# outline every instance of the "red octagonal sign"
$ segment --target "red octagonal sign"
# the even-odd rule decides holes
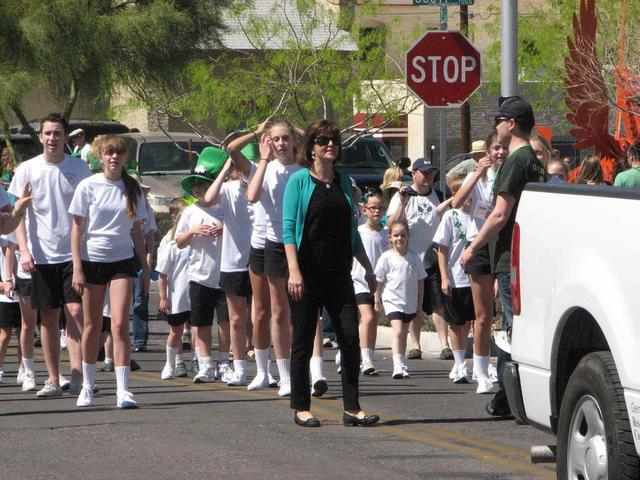
[[[461,106],[479,87],[481,83],[481,55],[462,33],[451,31],[432,31],[427,33],[407,51],[405,68],[407,85],[428,107],[454,107]]]

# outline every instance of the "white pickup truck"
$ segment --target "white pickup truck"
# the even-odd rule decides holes
[[[576,185],[529,184],[524,191],[518,208],[512,248],[511,282],[514,311],[512,335],[512,362],[506,365],[504,381],[511,409],[518,423],[527,423],[557,435],[558,443],[556,454],[558,479],[584,480],[591,479],[640,479],[640,289],[640,190]]]

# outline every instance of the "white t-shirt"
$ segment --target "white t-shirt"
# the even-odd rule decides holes
[[[260,200],[253,204],[253,218],[251,238],[251,247],[258,250],[264,249],[266,240],[267,230],[266,212],[263,205],[264,197],[261,196]],[[247,184],[252,179],[257,169],[256,164],[250,161],[249,165],[250,169],[248,177],[243,175],[243,179]]]
[[[0,276],[4,282],[9,277],[15,277],[16,272],[7,272],[5,269],[5,259],[4,250],[9,243],[8,237],[4,235],[0,237]],[[3,292],[5,291],[0,291],[0,303],[15,303],[19,301],[16,294],[14,299],[9,297]],[[16,282],[14,278],[13,285],[15,286]]]
[[[143,223],[142,226],[142,231],[144,235],[145,235],[151,231],[157,231],[157,224],[155,218],[155,214],[152,208],[149,204],[145,197],[144,200],[144,216],[141,209],[139,216]]]
[[[92,175],[85,161],[65,154],[63,161],[57,164],[46,162],[42,154],[18,165],[8,192],[17,197],[21,197],[26,181],[30,184],[32,195],[32,205],[27,209],[26,223],[28,246],[36,264],[53,264],[71,261],[71,249],[70,236],[72,219],[68,211],[74,192],[80,181]]]
[[[86,261],[99,262],[113,262],[128,259],[134,256],[134,252],[131,231],[135,221],[139,220],[138,214],[144,214],[144,201],[142,195],[138,195],[136,216],[130,219],[127,212],[127,203],[125,186],[122,180],[114,181],[108,180],[103,174],[98,173],[80,182],[73,197],[69,210],[70,214],[84,218],[84,226],[82,248],[82,259]]]
[[[384,286],[381,298],[385,314],[398,311],[407,314],[413,314],[417,312],[419,298],[418,281],[428,277],[423,264],[419,256],[410,249],[404,257],[391,248],[383,253],[376,264],[375,271],[377,281]]]
[[[188,270],[190,253],[189,248],[179,249],[176,244],[175,240],[170,239],[170,231],[163,239],[158,249],[156,271],[167,276],[167,283],[168,297],[171,303],[171,314],[175,314],[190,311],[190,301],[188,287]]]
[[[472,241],[480,230],[493,208],[493,187],[495,179],[495,171],[488,169],[485,175],[477,181],[470,194],[473,204],[471,212],[472,220],[472,224],[468,227],[467,236],[468,241]],[[463,185],[470,182],[475,173],[471,172],[465,178]]]
[[[212,288],[219,288],[222,236],[214,237],[195,235],[191,239],[189,247],[189,257],[188,280]],[[182,214],[175,233],[176,239],[184,232],[199,224],[212,225],[221,224],[224,218],[222,210],[216,207],[202,207],[197,204],[193,204],[186,208]]]
[[[460,264],[460,258],[466,246],[467,241],[466,232],[469,227],[472,223],[472,219],[471,215],[460,210],[456,209],[451,209],[445,213],[434,237],[433,242],[448,248],[447,268],[448,272],[448,277],[454,288],[470,287],[470,283],[469,278]]]
[[[267,239],[273,242],[282,243],[283,228],[282,224],[283,204],[284,193],[287,182],[292,174],[303,168],[295,162],[284,166],[278,159],[268,162],[265,173],[263,183],[263,193],[261,198],[264,199],[263,204],[266,214]]]
[[[435,263],[435,259],[430,255],[425,256],[426,251],[431,249],[432,245],[432,240],[437,228],[439,222],[439,218],[436,209],[440,202],[435,190],[431,188],[431,192],[426,196],[419,195],[410,197],[405,208],[405,213],[410,235],[408,245],[408,249],[418,254],[424,263],[425,267],[430,267]],[[387,216],[389,217],[399,208],[401,208],[400,198],[400,194],[396,193],[392,198],[389,205]]]
[[[378,231],[373,230],[365,224],[358,227],[359,232],[363,243],[366,254],[374,270],[376,264],[382,253],[388,249],[388,229],[382,229]],[[354,258],[351,274],[353,281],[354,289],[356,294],[361,293],[369,293],[370,291],[365,278],[366,271],[358,261]]]
[[[252,204],[246,199],[246,188],[242,187],[240,181],[228,181],[222,185],[219,198],[219,207],[223,210],[225,219],[223,233],[221,271],[226,272],[240,272],[248,270],[248,266],[251,241],[252,218],[254,209]]]

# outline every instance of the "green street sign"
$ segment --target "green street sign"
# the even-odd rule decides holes
[[[434,6],[446,4],[447,5],[474,5],[475,0],[413,0],[413,5],[423,5]]]

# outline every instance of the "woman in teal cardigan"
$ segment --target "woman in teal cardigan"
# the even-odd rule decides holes
[[[342,358],[342,384],[344,404],[343,423],[348,426],[371,425],[379,421],[379,417],[365,415],[358,402],[359,359],[358,312],[350,273],[353,256],[361,263],[367,272],[366,277],[372,292],[376,289],[375,275],[363,247],[355,221],[350,179],[334,170],[334,163],[341,160],[342,154],[339,129],[326,119],[316,122],[306,129],[300,154],[299,163],[306,167],[291,176],[285,189],[283,211],[283,238],[289,271],[288,288],[291,304],[293,331],[291,366],[292,387],[291,406],[295,411],[294,420],[297,425],[311,427],[320,426],[320,422],[310,411],[309,363],[320,309],[325,306],[334,325]]]

